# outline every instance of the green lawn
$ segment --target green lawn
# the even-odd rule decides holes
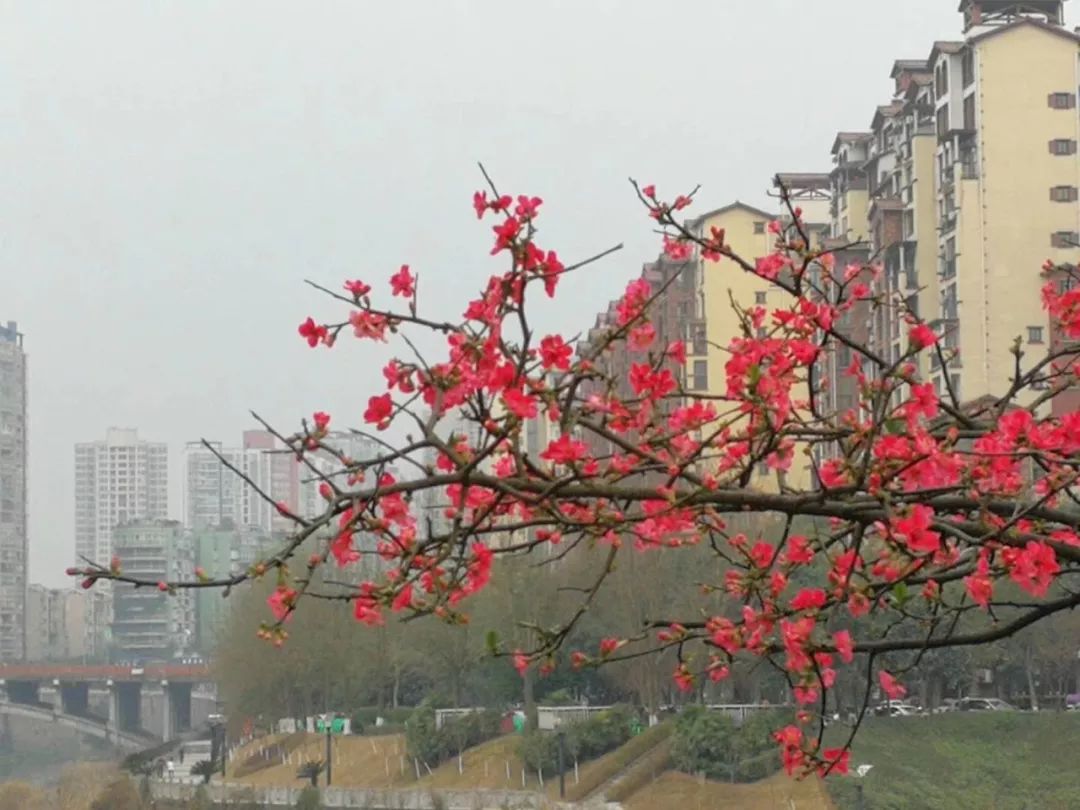
[[[1062,810],[1080,807],[1080,713],[1054,713],[1028,714],[1018,713],[955,713],[924,717],[894,718],[868,718],[856,739],[852,754],[852,769],[863,762],[875,766],[863,780],[867,810]],[[830,777],[828,787],[840,810],[855,808],[855,777]]]

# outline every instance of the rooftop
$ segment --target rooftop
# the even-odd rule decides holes
[[[925,59],[899,59],[894,62],[889,78],[896,78],[900,73],[905,72],[921,73],[929,71],[929,65]]]
[[[834,156],[837,152],[841,143],[863,143],[872,139],[873,135],[869,132],[854,132],[842,131],[837,133],[831,151]]]
[[[774,187],[779,187],[781,184],[789,189],[799,188],[804,189],[814,188],[819,189],[830,189],[830,175],[826,173],[800,173],[796,172],[788,173],[781,172],[776,175],[773,182]]]

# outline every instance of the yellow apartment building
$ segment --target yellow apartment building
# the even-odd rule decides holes
[[[689,324],[687,386],[689,390],[719,394],[726,390],[725,365],[730,356],[727,348],[732,339],[743,334],[739,315],[732,306],[732,299],[742,307],[765,306],[771,309],[786,303],[786,295],[769,282],[745,271],[729,259],[707,260],[698,255],[695,270],[696,295],[694,305],[695,319]],[[724,229],[726,244],[738,255],[751,262],[772,252],[776,237],[768,232],[768,225],[778,216],[738,201],[704,214],[688,223],[689,230],[707,239],[713,228]],[[785,486],[805,488],[810,484],[810,464],[806,456],[796,453],[791,469],[784,477]],[[764,489],[777,489],[778,479],[774,472],[761,467],[755,473],[753,484]],[[703,331],[705,340],[699,338]]]

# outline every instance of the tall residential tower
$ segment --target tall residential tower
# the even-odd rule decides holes
[[[20,660],[25,656],[25,639],[28,559],[27,496],[28,430],[27,419],[27,364],[23,346],[23,336],[18,330],[15,322],[8,322],[6,326],[0,324],[0,662]]]

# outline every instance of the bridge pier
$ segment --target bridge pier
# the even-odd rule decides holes
[[[163,680],[161,684],[162,690],[162,736],[164,740],[171,740],[181,733],[191,729],[192,709],[192,684],[183,682],[177,683],[172,683]]]
[[[109,726],[119,731],[133,732],[141,730],[141,682],[110,682],[109,719]]]
[[[73,682],[67,683],[57,682],[60,696],[60,708],[63,713],[78,716],[89,716],[89,682]]]

